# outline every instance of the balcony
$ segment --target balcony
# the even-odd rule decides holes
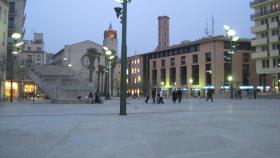
[[[256,39],[251,41],[251,45],[254,47],[255,46],[264,45],[268,43],[267,38],[262,38],[260,39]]]
[[[270,44],[271,43],[275,43],[280,41],[280,36],[279,35],[277,36],[271,36],[269,39]]]
[[[268,57],[268,52],[266,51],[264,52],[256,52],[251,54],[251,58],[254,59],[259,59]]]
[[[276,49],[277,50],[271,50],[270,52],[270,56],[273,57],[279,57],[280,55],[280,50]]]
[[[252,7],[252,8],[257,5],[267,1],[270,1],[268,0],[255,0],[252,2],[250,2],[250,7]]]
[[[257,26],[251,28],[251,32],[254,33],[265,31],[267,30],[267,25],[266,24]]]
[[[270,15],[271,14],[276,13],[280,11],[280,7],[278,8],[276,8],[272,10],[268,10],[265,12],[259,12],[251,15],[251,20],[254,21],[258,18],[264,16]]]
[[[280,27],[280,23],[277,21],[274,22],[269,24],[269,29],[276,29]]]

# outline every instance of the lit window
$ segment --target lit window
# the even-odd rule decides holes
[[[137,83],[137,79],[135,77],[134,81],[135,85]]]
[[[128,76],[128,70],[127,68],[126,73]]]
[[[138,59],[137,63],[138,61],[138,65],[140,63],[140,59]]]
[[[140,71],[140,69],[138,69],[138,74]]]
[[[141,80],[141,76],[138,76],[138,82],[142,81]]]
[[[132,74],[134,74],[134,69],[132,67]]]

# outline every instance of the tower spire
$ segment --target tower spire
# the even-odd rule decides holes
[[[113,30],[112,23],[110,21],[109,30]]]

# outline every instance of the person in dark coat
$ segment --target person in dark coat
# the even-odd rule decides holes
[[[178,89],[177,93],[178,97],[179,104],[180,102],[181,104],[182,96],[182,90]]]
[[[149,89],[146,93],[146,98],[145,103],[148,104],[149,98]]]
[[[159,88],[157,91],[157,102],[159,105],[160,101],[160,94],[161,90]]]
[[[172,93],[172,99],[173,103],[176,103],[177,99],[177,92],[174,90]]]
[[[155,104],[156,98],[156,90],[154,89],[153,88],[152,93],[153,104]]]
[[[100,98],[100,94],[101,93],[97,92],[95,94],[95,103],[99,103],[100,105],[101,101]]]
[[[212,89],[208,89],[207,92],[207,96],[206,100],[207,102],[210,98],[212,103],[213,101],[213,90]]]

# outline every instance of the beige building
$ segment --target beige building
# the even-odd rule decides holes
[[[4,88],[4,83],[6,76],[5,65],[7,53],[7,44],[8,26],[8,19],[9,5],[7,1],[8,0],[0,0],[0,72],[0,78],[1,76],[0,85],[1,83],[0,89],[1,93],[0,98],[1,100],[4,95],[5,90],[4,92],[5,86]]]
[[[4,55],[6,56],[7,45],[8,25],[8,15],[9,7],[8,7],[9,5],[7,1],[8,0],[0,0],[0,54],[1,56]]]
[[[280,33],[279,35],[280,29],[280,20],[279,22],[280,14],[280,0],[255,0],[250,3],[250,4],[253,9],[255,14],[251,15],[251,20],[255,22],[255,26],[251,28],[251,32],[255,34],[256,38],[251,42],[252,46],[256,48],[255,52],[252,55],[252,59],[256,60],[256,69],[257,73],[261,75],[261,79],[262,85],[273,84],[273,91],[279,91],[280,83]],[[273,79],[269,82],[267,78],[268,74],[273,74]]]
[[[18,57],[20,60],[22,65],[29,67],[33,65],[42,65],[46,64],[46,54],[44,48],[44,42],[43,33],[34,33],[34,37],[33,40],[25,40],[24,43],[24,47],[23,52],[18,55]]]
[[[8,98],[10,97],[11,93],[11,89],[12,87],[13,93],[13,94],[16,94],[12,96],[15,98],[19,98],[18,97],[19,86],[17,82],[14,82],[11,87],[11,83],[11,79],[13,79],[11,73],[12,63],[14,62],[11,62],[12,57],[13,45],[13,41],[11,37],[14,32],[21,33],[23,37],[25,32],[24,29],[24,25],[26,17],[25,12],[26,0],[8,0],[9,5],[8,20],[8,37],[7,56],[7,62],[6,73],[5,92],[5,97]],[[13,71],[15,76],[17,71]]]
[[[231,64],[231,54],[227,53],[230,51],[230,41],[226,38],[222,36],[215,36],[217,37],[203,38],[198,40],[177,45],[158,51],[153,52],[149,54],[150,58],[149,65],[150,65],[149,72],[150,72],[149,79],[151,88],[161,88],[169,92],[173,89],[181,89],[195,92],[195,91],[203,93],[203,89],[213,88],[218,92],[229,88],[229,84],[228,77],[232,75],[233,77],[234,88],[251,88],[251,86],[259,86],[259,79],[255,72],[255,64],[251,57],[252,52],[249,39],[240,39],[237,44],[236,52],[233,56]],[[233,68],[233,72],[231,74],[231,65]]]

